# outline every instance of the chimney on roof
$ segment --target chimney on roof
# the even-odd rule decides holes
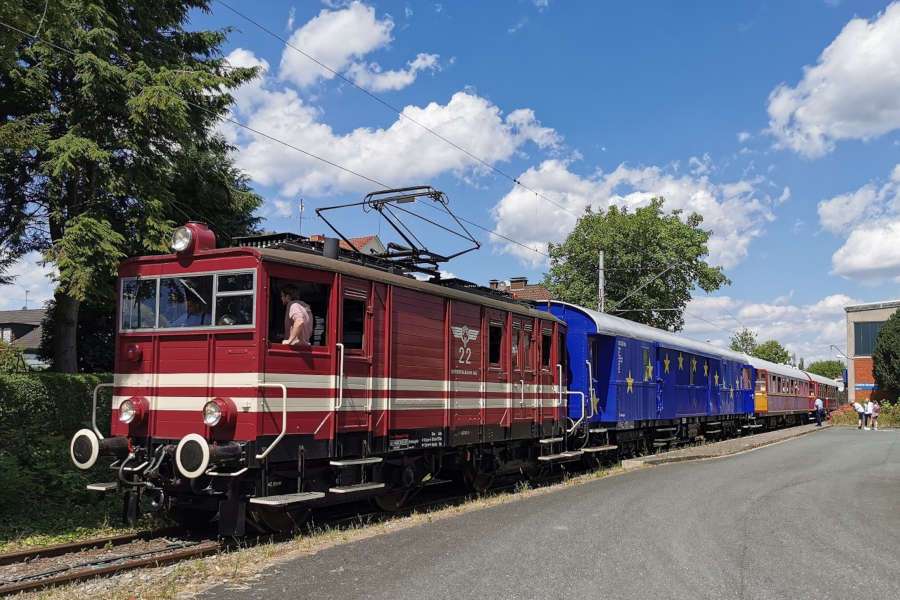
[[[526,288],[528,280],[527,277],[518,277],[510,277],[510,290],[521,290]]]
[[[489,285],[490,289],[497,290],[499,287],[499,281],[496,279],[492,279],[489,281]]]

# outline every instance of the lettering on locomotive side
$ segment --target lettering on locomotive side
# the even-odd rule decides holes
[[[480,333],[478,329],[469,328],[466,324],[461,326],[450,326],[450,330],[453,338],[459,342],[456,346],[453,352],[454,360],[454,367],[450,369],[452,375],[472,376],[476,377],[480,375],[480,369],[465,368],[472,364],[472,358],[473,348],[469,346],[470,342],[476,342]]]
[[[409,433],[395,434],[388,439],[388,446],[391,451],[412,449],[417,448],[436,448],[444,446],[444,434],[442,430],[427,430],[422,432],[418,437],[411,437]]]

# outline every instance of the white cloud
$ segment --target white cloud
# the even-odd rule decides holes
[[[836,234],[846,236],[845,242],[832,256],[833,272],[844,277],[866,282],[876,283],[886,279],[900,280],[900,224],[900,163],[893,168],[889,181],[881,185],[871,182],[854,191],[820,202],[818,208],[820,223],[824,229]]]
[[[335,133],[322,119],[321,111],[304,100],[296,90],[263,78],[238,90],[234,109],[237,117],[248,126],[392,186],[427,180],[443,173],[451,172],[463,176],[484,172],[485,167],[406,118],[399,118],[386,128],[359,128],[344,134]],[[425,106],[406,106],[401,113],[465,147],[490,165],[508,160],[528,142],[545,149],[555,148],[562,140],[553,129],[541,126],[531,109],[517,109],[504,116],[499,107],[471,92],[456,92],[445,105],[433,101]],[[225,123],[221,128],[226,137],[240,149],[235,155],[236,164],[260,184],[278,186],[281,196],[294,197],[299,193],[314,194],[369,190],[375,185],[263,137]],[[246,50],[237,50],[228,57],[235,64],[258,64],[262,62]]]
[[[726,296],[700,296],[692,299],[686,310],[684,334],[695,339],[708,340],[724,346],[728,345],[732,333],[743,327],[748,327],[756,333],[760,342],[770,339],[777,339],[799,358],[804,358],[807,364],[813,360],[834,358],[834,351],[829,348],[830,343],[843,347],[846,341],[846,319],[844,307],[859,301],[844,294],[833,294],[811,304],[792,303],[792,294],[777,298],[770,302],[751,302]]]
[[[347,76],[358,85],[375,92],[389,91],[402,89],[412,84],[416,79],[419,73],[428,70],[434,71],[439,69],[438,60],[439,56],[435,54],[420,53],[414,60],[408,62],[406,69],[384,71],[377,63],[356,63],[347,68]]]
[[[507,31],[508,34],[515,34],[520,30],[526,25],[528,21],[527,17],[522,17],[513,25],[508,28]]]
[[[293,30],[295,21],[295,17],[296,11],[294,6],[291,6],[289,11],[288,18],[286,25],[286,29],[289,31]]]
[[[666,198],[665,210],[682,209],[687,213],[697,212],[704,216],[703,227],[713,231],[709,246],[711,263],[727,267],[735,266],[746,257],[751,241],[762,233],[762,224],[774,218],[769,207],[775,202],[768,195],[760,193],[757,188],[763,179],[745,180],[723,184],[712,183],[706,176],[679,175],[655,166],[633,168],[621,163],[613,172],[586,177],[573,173],[566,162],[558,160],[546,160],[538,166],[530,168],[518,178],[527,187],[538,192],[566,209],[562,210],[522,187],[516,186],[499,201],[493,210],[498,232],[523,242],[532,248],[546,249],[547,242],[560,242],[573,229],[577,216],[589,205],[595,210],[603,210],[612,205],[626,206],[632,209],[645,205],[656,195]],[[501,249],[537,265],[544,259],[538,255],[516,245],[508,244]]]
[[[551,0],[533,0],[533,2],[534,6],[540,10],[542,10],[548,7],[549,7],[550,1]]]
[[[43,262],[41,254],[37,252],[30,252],[24,256],[8,270],[6,274],[15,277],[14,283],[6,286],[0,286],[0,310],[8,310],[21,309],[25,303],[25,290],[28,290],[28,308],[38,308],[52,298],[55,285],[53,281],[56,271],[52,266],[47,266],[40,264]]]
[[[863,18],[853,18],[822,53],[815,65],[805,67],[803,77],[796,86],[781,84],[771,92],[768,103],[769,131],[776,139],[776,146],[790,149],[808,157],[818,157],[832,150],[837,141],[852,139],[868,140],[900,128],[900,3],[894,2],[871,21]]]
[[[277,199],[273,201],[275,211],[279,216],[287,218],[292,216],[294,211],[293,204],[289,200]]]
[[[333,10],[325,9],[293,33],[289,39],[290,45],[295,46],[337,72],[347,72],[347,76],[359,85],[375,91],[397,90],[412,84],[419,72],[437,68],[437,55],[422,53],[407,63],[406,69],[384,71],[378,63],[370,63],[362,60],[368,53],[384,48],[393,40],[392,33],[395,25],[393,19],[388,15],[381,19],[377,18],[374,7],[355,1]],[[279,72],[280,79],[302,88],[309,86],[322,79],[329,80],[336,76],[330,71],[325,69],[287,45],[282,54]]]
[[[739,143],[744,143],[748,141],[752,136],[749,132],[745,131],[740,131],[742,132],[738,132],[737,137]]]

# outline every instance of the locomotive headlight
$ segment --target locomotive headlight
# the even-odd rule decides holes
[[[230,398],[220,397],[216,397],[207,402],[203,407],[202,412],[202,418],[205,425],[211,428],[216,426],[227,427],[233,425],[236,415],[236,408],[233,402]]]
[[[144,418],[147,412],[148,408],[146,399],[142,397],[134,397],[124,400],[119,406],[118,420],[122,423],[128,425],[140,423]]]
[[[213,427],[219,424],[222,419],[223,414],[222,407],[214,400],[205,403],[202,411],[204,423],[209,427]]]
[[[175,252],[183,252],[189,247],[192,241],[193,235],[189,228],[182,226],[175,229],[172,235],[171,244],[171,249]]]
[[[134,402],[130,399],[122,402],[119,407],[119,413],[118,417],[120,422],[127,424],[132,423],[137,415],[137,410]]]

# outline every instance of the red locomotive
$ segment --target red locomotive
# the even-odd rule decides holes
[[[127,518],[134,519],[144,510],[168,510],[180,523],[194,525],[217,520],[222,535],[243,535],[248,523],[261,530],[290,527],[314,506],[373,497],[382,507],[394,507],[431,480],[453,477],[481,487],[498,474],[536,468],[565,432],[564,323],[550,315],[460,280],[424,282],[392,270],[390,265],[367,264],[337,251],[337,244],[326,244],[327,253],[316,252],[300,238],[282,239],[279,247],[216,248],[214,233],[200,223],[190,223],[173,233],[173,254],[129,259],[119,267],[119,311],[110,436],[104,436],[96,424],[75,434],[71,443],[71,458],[80,469],[89,469],[103,456],[111,457],[117,481],[88,486],[99,491],[122,490]],[[284,289],[306,302],[314,319],[309,345],[283,345],[285,325]]]

